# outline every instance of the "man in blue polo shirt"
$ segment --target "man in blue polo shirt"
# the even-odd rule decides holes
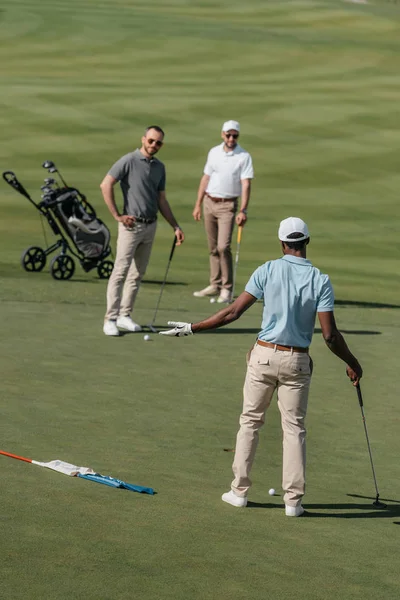
[[[276,389],[283,432],[283,468],[282,485],[284,492],[285,512],[286,516],[301,516],[304,512],[301,502],[305,491],[305,421],[312,370],[312,362],[309,352],[317,313],[325,342],[329,349],[347,364],[346,372],[355,386],[362,375],[362,368],[348,347],[335,322],[333,289],[328,276],[321,273],[306,257],[306,249],[310,239],[308,228],[305,222],[295,217],[289,217],[280,223],[278,234],[283,253],[283,258],[266,262],[253,273],[243,293],[228,307],[199,323],[169,322],[175,328],[159,333],[179,337],[229,324],[237,319],[259,299],[263,299],[264,305],[261,329],[256,342],[248,355],[248,364],[244,388],[244,399],[233,465],[234,479],[229,492],[223,494],[222,500],[236,507],[246,507],[247,495],[251,485],[250,474],[258,442],[258,431],[264,423],[265,413]]]

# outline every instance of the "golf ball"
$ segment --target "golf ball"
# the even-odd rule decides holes
[[[270,496],[274,496],[275,494],[275,490],[276,489],[272,488],[268,490],[270,491],[268,492]]]
[[[215,303],[216,301],[216,300],[213,296],[210,300],[210,303]]]
[[[150,340],[150,336],[147,334],[145,335],[144,336],[144,341],[148,341]]]

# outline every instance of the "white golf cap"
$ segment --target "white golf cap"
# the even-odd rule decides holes
[[[231,130],[235,130],[238,132],[240,132],[240,126],[239,122],[232,120],[228,120],[230,121],[227,121],[223,124],[222,129],[223,132],[227,132]]]
[[[279,228],[278,235],[279,240],[286,242],[295,242],[304,240],[309,238],[309,231],[306,223],[301,219],[297,217],[289,217],[281,221]],[[301,237],[297,237],[294,239],[288,236],[295,233],[300,233],[303,235]]]

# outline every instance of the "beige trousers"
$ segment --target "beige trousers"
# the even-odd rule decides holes
[[[116,320],[118,316],[130,316],[140,285],[148,264],[157,226],[157,221],[151,224],[135,223],[133,229],[127,229],[122,223],[118,223],[118,234],[116,256],[112,273],[108,283],[107,292],[107,308],[105,320]]]
[[[234,478],[231,488],[238,496],[246,496],[251,485],[250,474],[258,443],[259,431],[265,420],[265,413],[270,404],[274,391],[277,390],[278,405],[281,415],[281,422],[283,434],[283,468],[282,483],[285,504],[292,506],[300,504],[305,491],[306,435],[305,421],[312,370],[312,361],[308,353],[296,353],[281,351],[255,344],[248,356],[248,364],[244,388],[243,412],[240,417],[240,427],[237,437],[233,468]]]
[[[224,289],[232,291],[233,283],[233,265],[231,247],[232,234],[235,222],[235,217],[237,206],[237,200],[222,202],[215,202],[205,195],[203,212],[204,218],[204,223],[207,236],[210,259],[210,285],[220,289]]]

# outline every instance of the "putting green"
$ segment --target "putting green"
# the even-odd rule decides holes
[[[219,496],[230,488],[232,454],[240,409],[246,352],[254,340],[262,317],[259,303],[229,328],[184,339],[165,339],[153,334],[146,344],[141,333],[110,340],[101,333],[106,283],[78,267],[71,282],[54,282],[47,269],[30,275],[18,265],[23,248],[44,243],[39,215],[27,201],[4,184],[0,196],[2,356],[0,448],[44,462],[57,458],[158,491],[153,497],[112,489],[0,456],[3,478],[1,581],[4,598],[119,600],[143,596],[166,600],[290,599],[294,595],[309,600],[398,598],[399,579],[397,561],[400,508],[397,370],[400,315],[398,196],[399,94],[400,7],[395,2],[290,1],[140,1],[15,0],[2,4],[0,15],[2,94],[0,162],[3,170],[12,169],[37,201],[44,176],[43,160],[54,159],[66,180],[86,194],[116,239],[115,227],[101,199],[99,184],[113,161],[138,145],[145,125],[158,122],[168,133],[160,157],[167,164],[167,195],[188,240],[175,252],[157,321],[160,327],[170,320],[198,321],[215,309],[191,293],[208,282],[208,262],[203,228],[192,220],[191,213],[208,148],[218,143],[221,123],[230,117],[242,122],[241,144],[252,153],[256,171],[247,226],[243,234],[237,282],[241,290],[255,267],[280,253],[276,235],[279,220],[293,214],[306,219],[311,231],[309,258],[333,279],[338,324],[364,367],[363,391],[366,417],[381,496],[388,499],[386,512],[372,508],[375,491],[358,401],[341,364],[325,347],[318,330],[311,347],[315,365],[308,418],[307,519],[284,518],[280,485],[281,433],[276,402],[270,408],[256,458],[249,508],[240,511],[222,503]],[[138,298],[135,318],[142,323],[151,322],[173,237],[169,225],[160,221],[150,265]],[[272,486],[279,496],[267,495]]]

